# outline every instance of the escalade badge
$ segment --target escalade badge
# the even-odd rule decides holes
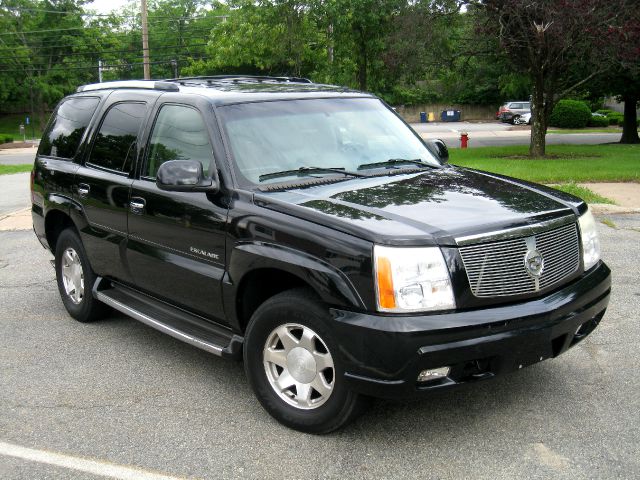
[[[525,267],[529,274],[534,277],[539,277],[542,273],[544,266],[544,259],[540,253],[537,249],[529,249],[526,254],[524,261]]]

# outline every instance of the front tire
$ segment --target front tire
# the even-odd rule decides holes
[[[256,310],[246,331],[244,349],[244,363],[247,376],[256,396],[265,409],[276,419],[288,427],[305,432],[319,434],[335,430],[354,419],[366,407],[366,399],[347,388],[344,381],[344,371],[338,356],[339,350],[327,326],[329,315],[327,310],[310,291],[296,289],[281,293],[269,299]]]
[[[75,319],[81,322],[88,322],[100,319],[107,313],[108,307],[94,298],[92,294],[92,287],[97,277],[91,268],[81,241],[74,229],[69,228],[61,232],[56,242],[55,259],[55,268],[59,292],[64,305],[69,314]]]

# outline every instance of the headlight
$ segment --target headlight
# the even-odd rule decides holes
[[[600,244],[596,227],[596,222],[593,216],[588,209],[579,219],[579,224],[582,243],[584,267],[585,271],[594,266],[600,259]]]
[[[374,256],[377,297],[377,306],[379,311],[388,312],[408,312],[452,309],[456,307],[449,273],[442,254],[438,247],[415,248],[387,247],[375,245],[374,250]]]

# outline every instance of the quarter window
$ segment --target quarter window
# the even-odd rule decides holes
[[[75,97],[63,101],[58,107],[52,120],[42,138],[38,152],[39,155],[70,159],[75,156],[84,133],[99,103],[99,98],[93,97]]]
[[[109,109],[104,117],[93,146],[89,161],[90,164],[116,171],[130,172],[132,164],[137,152],[137,140],[141,125],[145,116],[146,104],[139,102],[134,103],[119,103],[114,105]]]
[[[161,164],[170,160],[195,160],[201,162],[204,172],[209,172],[214,164],[212,150],[207,129],[200,112],[191,107],[176,105],[166,105],[161,108],[154,125],[150,140],[148,160],[142,175],[154,179]]]

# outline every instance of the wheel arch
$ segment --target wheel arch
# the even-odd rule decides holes
[[[347,277],[340,270],[319,258],[308,255],[304,252],[277,245],[251,243],[237,246],[232,252],[226,281],[224,286],[225,310],[229,319],[243,333],[253,313],[265,301],[273,295],[292,288],[306,288],[313,292],[322,301],[328,305],[356,308],[364,308],[364,304],[358,293]]]

